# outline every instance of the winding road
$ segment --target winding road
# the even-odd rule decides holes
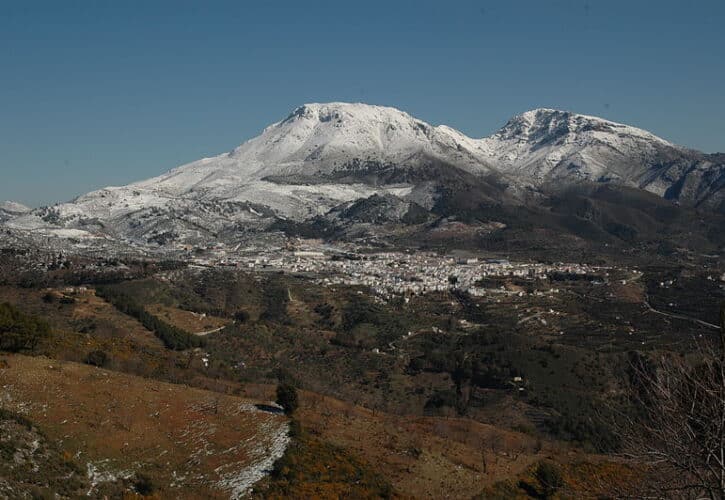
[[[648,310],[657,314],[677,319],[685,320],[694,322],[706,327],[718,330],[720,329],[720,326],[692,317],[686,315],[670,313],[658,310],[653,308],[649,302],[648,297],[646,297],[643,303]]]

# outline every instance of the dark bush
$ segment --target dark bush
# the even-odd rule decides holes
[[[271,277],[264,290],[264,296],[265,308],[260,317],[261,320],[266,321],[287,324],[291,322],[287,312],[287,306],[289,302],[289,290],[285,284]]]
[[[236,313],[235,312],[234,318],[237,322],[242,323],[243,323],[247,322],[250,318],[250,317],[249,313],[243,310],[241,310]]]
[[[139,494],[144,496],[152,494],[155,490],[155,486],[151,478],[146,475],[142,473],[138,473],[134,482],[134,487]]]
[[[541,494],[543,498],[551,498],[560,489],[564,486],[564,482],[563,477],[558,467],[554,464],[550,462],[540,462],[537,467],[534,476],[538,482],[541,490]]]
[[[456,394],[452,391],[448,390],[439,390],[432,394],[426,403],[424,408],[428,409],[446,407],[455,407],[457,403],[457,398]]]
[[[276,392],[276,401],[284,410],[285,414],[290,415],[296,410],[299,404],[297,390],[293,385],[286,383],[282,383],[278,385]]]
[[[93,366],[100,367],[104,367],[108,362],[109,358],[106,352],[99,350],[95,350],[90,352],[89,352],[85,359],[85,363]]]
[[[39,340],[49,335],[50,329],[47,323],[36,317],[24,314],[8,303],[4,303],[0,305],[0,350],[12,352],[31,351],[37,346]]]

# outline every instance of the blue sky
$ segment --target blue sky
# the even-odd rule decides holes
[[[645,128],[674,142],[711,152],[725,149],[725,1],[534,1],[462,2],[393,1],[323,2],[159,1],[61,1],[3,0],[0,4],[0,199],[12,199],[36,206],[65,200],[101,186],[122,184],[156,175],[177,165],[230,150],[304,102],[357,101],[395,106],[434,124],[445,123],[477,138],[492,133],[513,115],[535,107],[552,107],[597,115]]]

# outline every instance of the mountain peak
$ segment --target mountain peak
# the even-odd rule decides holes
[[[607,142],[606,137],[625,137],[636,140],[643,140],[669,146],[674,145],[645,130],[608,120],[604,118],[548,108],[537,108],[515,116],[508,121],[494,136],[499,139],[523,141],[537,144],[554,142],[568,138],[578,141],[603,140]]]
[[[302,120],[310,120],[323,123],[343,123],[348,120],[378,122],[385,122],[403,120],[415,120],[412,116],[396,108],[362,103],[330,102],[328,103],[306,103],[294,109],[280,124],[287,124]]]
[[[519,199],[532,190],[545,193],[551,186],[568,186],[584,181],[622,185],[642,189],[686,203],[720,207],[723,202],[721,183],[723,163],[702,162],[702,154],[674,146],[643,130],[596,117],[548,108],[531,109],[510,119],[502,129],[487,138],[475,139],[445,125],[433,126],[395,108],[358,103],[308,103],[296,108],[286,118],[267,127],[263,133],[229,152],[183,165],[159,176],[129,185],[99,190],[53,208],[55,215],[68,227],[85,230],[88,221],[98,220],[140,235],[139,226],[157,232],[159,216],[193,240],[207,223],[216,232],[228,229],[227,224],[257,224],[264,213],[298,221],[325,214],[337,206],[373,196],[394,196],[429,208],[454,182],[471,180],[478,190],[481,182],[503,198]],[[40,215],[14,217],[22,207],[5,204],[0,217],[31,228],[47,223]]]

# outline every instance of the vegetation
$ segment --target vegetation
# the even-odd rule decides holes
[[[629,389],[629,405],[634,411],[620,416],[616,424],[625,454],[656,469],[656,475],[646,482],[644,495],[667,496],[674,494],[685,497],[725,499],[725,302],[720,309],[720,337],[716,347],[702,343],[691,359],[682,356],[662,355],[655,358],[640,356],[634,357],[631,368],[632,383]]]
[[[281,383],[277,386],[276,393],[276,401],[284,410],[285,414],[292,415],[299,405],[298,394],[296,389],[291,383]]]
[[[105,367],[109,360],[108,354],[104,351],[99,349],[89,352],[85,359],[85,362],[90,365],[98,367]]]
[[[248,321],[250,317],[249,313],[243,310],[240,310],[234,314],[234,320],[240,323],[244,323]]]
[[[120,311],[135,318],[156,335],[164,344],[167,348],[175,350],[183,350],[196,347],[202,347],[204,343],[203,339],[173,326],[161,320],[155,316],[147,312],[145,308],[131,296],[118,289],[111,286],[103,286],[97,288],[96,293],[109,302]]]
[[[0,498],[81,498],[88,487],[84,472],[75,462],[52,442],[27,418],[0,408]]]
[[[544,461],[539,463],[534,473],[534,476],[538,483],[541,491],[541,496],[544,498],[552,498],[558,490],[564,486],[564,482],[562,474],[558,466],[548,461]]]
[[[284,324],[288,324],[291,322],[287,312],[287,305],[289,302],[289,290],[282,281],[270,277],[267,282],[264,291],[264,310],[261,315],[260,319],[271,322],[275,322]]]
[[[53,324],[53,338],[40,344],[44,354],[98,366],[112,365],[116,370],[269,401],[277,383],[276,400],[287,413],[311,426],[312,418],[325,423],[296,441],[270,481],[269,497],[381,496],[390,491],[386,483],[375,483],[366,464],[349,456],[349,450],[367,458],[381,475],[406,492],[400,477],[430,474],[430,431],[475,449],[475,459],[459,458],[467,475],[483,470],[488,485],[507,479],[483,498],[561,498],[595,478],[597,485],[606,484],[596,468],[579,468],[573,481],[572,466],[562,449],[578,451],[586,462],[587,452],[622,450],[637,461],[613,464],[615,480],[622,463],[635,469],[626,480],[643,475],[637,465],[650,463],[649,453],[680,449],[671,456],[703,457],[703,448],[719,441],[706,438],[721,418],[709,399],[692,396],[721,391],[719,354],[694,350],[686,340],[699,334],[706,344],[708,328],[643,310],[643,296],[657,310],[678,312],[713,323],[717,321],[709,307],[725,293],[714,269],[702,271],[645,268],[645,274],[635,283],[623,284],[628,276],[588,279],[567,272],[535,280],[524,277],[486,278],[480,285],[501,292],[480,297],[455,289],[409,297],[381,300],[360,287],[319,286],[304,276],[273,273],[250,274],[231,269],[192,269],[166,274],[163,280],[151,277],[99,287],[97,295],[107,300],[116,310],[89,294],[7,286],[0,298],[16,304],[11,315],[0,305],[0,318],[19,316],[13,325],[43,317]],[[680,421],[690,426],[696,440],[686,445],[660,433],[678,416],[659,409],[663,396],[676,398]],[[383,425],[391,414],[407,416],[370,442],[395,458],[389,462],[354,444],[354,432],[366,437],[373,422]],[[202,338],[187,333],[193,330],[183,318],[202,318],[228,325],[221,333]],[[15,345],[26,351],[36,349],[44,328],[31,326]],[[690,481],[696,472],[682,473],[670,465],[651,468],[655,473],[667,469],[667,477]],[[459,422],[497,428],[498,432],[477,441],[487,429],[471,432]],[[0,337],[2,345],[17,332],[3,319]],[[512,446],[510,431],[524,432],[530,444]],[[694,401],[697,415],[683,420],[684,403]],[[129,478],[124,487],[141,493],[145,486]],[[625,415],[626,432],[609,420]],[[164,491],[163,480],[154,474],[155,492]],[[203,343],[205,353],[180,351]],[[300,409],[296,382],[306,389]],[[610,400],[629,388],[630,400]],[[150,339],[147,329],[153,331],[169,349]],[[669,374],[672,385],[663,385],[660,374]],[[327,466],[341,456],[343,467]],[[562,293],[535,294],[553,287]],[[697,474],[711,462],[701,459]],[[62,304],[65,294],[75,299]],[[478,493],[483,485],[467,492]]]
[[[50,334],[50,327],[46,322],[33,316],[24,314],[9,303],[4,303],[0,305],[0,351],[17,352],[31,351],[36,348],[39,341]]]
[[[152,479],[147,475],[142,473],[138,473],[135,478],[134,485],[135,490],[141,495],[146,496],[150,495],[155,492],[155,487]]]
[[[377,474],[371,471],[366,463],[352,456],[344,450],[316,438],[295,425],[292,440],[285,453],[275,464],[271,479],[265,487],[256,488],[255,496],[270,499],[298,498],[303,499],[328,499],[347,498],[366,499],[393,498],[394,494],[392,487]]]

